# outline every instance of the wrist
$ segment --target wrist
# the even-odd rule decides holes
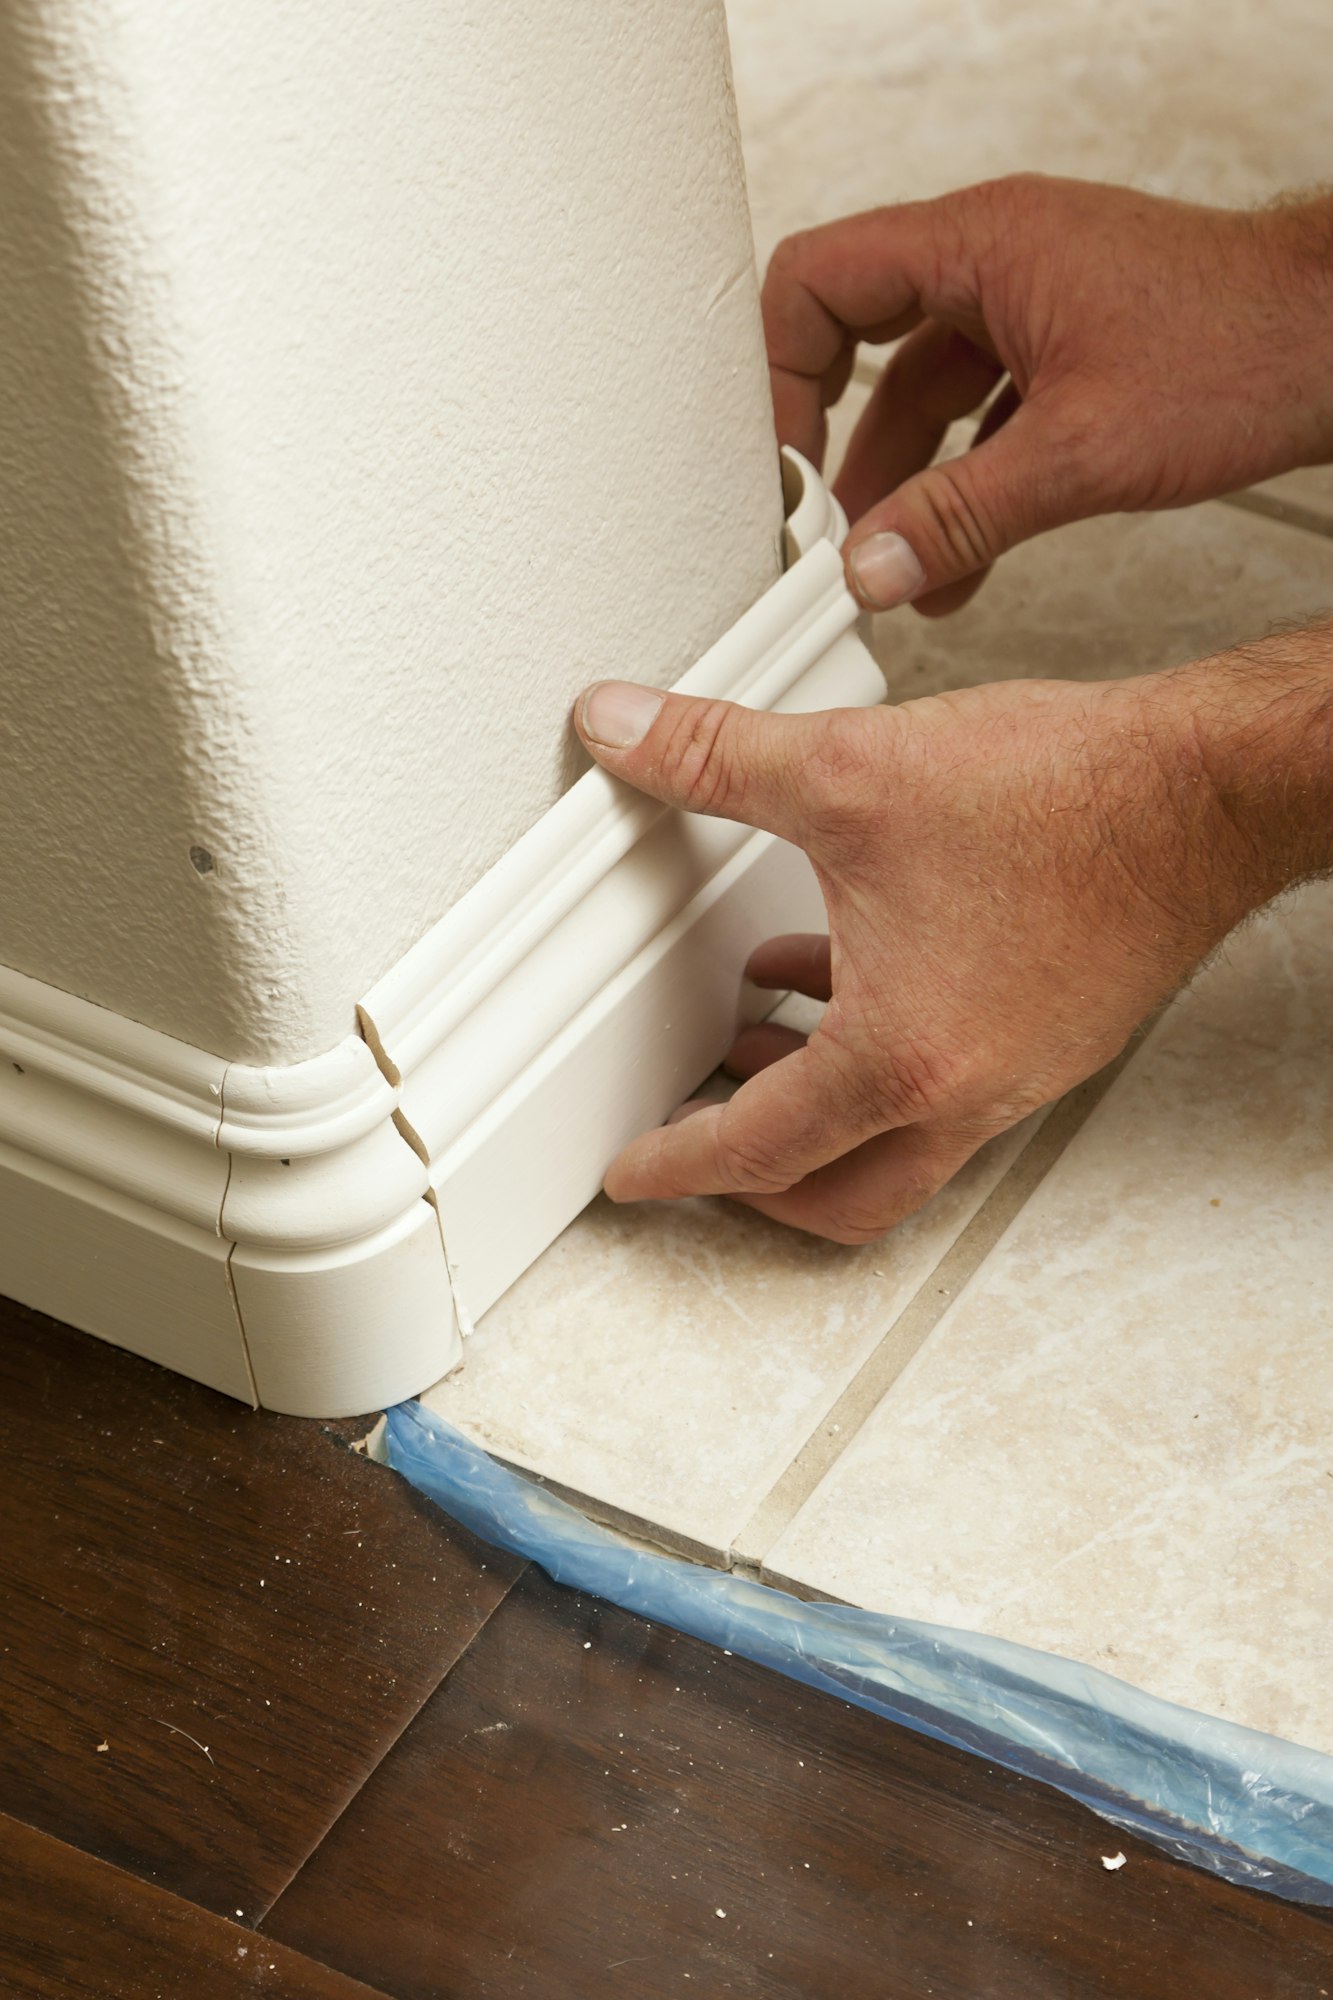
[[[1176,711],[1182,770],[1201,796],[1202,814],[1198,832],[1218,895],[1235,903],[1233,923],[1301,880],[1333,870],[1333,621],[1239,647],[1162,677],[1163,689]]]
[[[1253,217],[1263,240],[1276,321],[1272,330],[1270,364],[1285,382],[1289,397],[1285,459],[1292,465],[1333,462],[1333,195],[1283,203]]]

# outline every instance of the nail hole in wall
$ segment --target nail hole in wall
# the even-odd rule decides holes
[[[192,845],[189,851],[189,857],[192,865],[198,873],[202,875],[214,872],[215,868],[214,858],[206,848],[198,845]]]

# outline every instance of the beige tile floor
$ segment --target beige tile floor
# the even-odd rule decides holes
[[[888,1243],[852,1250],[802,1237],[735,1205],[706,1201],[630,1209],[595,1202],[484,1318],[469,1343],[464,1368],[425,1400],[496,1454],[577,1492],[600,1514],[674,1548],[724,1563],[762,1503],[1021,1150],[1027,1131],[1023,1128],[995,1143]]]
[[[853,1252],[808,1242],[714,1203],[633,1212],[595,1203],[480,1325],[464,1371],[429,1399],[482,1442],[661,1541],[829,1594],[1013,1635],[1100,1664],[1155,1691],[1333,1750],[1330,1548],[1333,1244],[1333,900],[1318,890],[1240,936],[1099,1098],[1091,1085],[985,1159],[888,1243]],[[1023,165],[1121,179],[1201,199],[1246,202],[1328,173],[1333,87],[1333,15],[1322,0],[1279,0],[1272,6],[1030,0],[731,0],[735,65],[760,258],[793,226]],[[873,635],[896,698],[1018,674],[1103,676],[1164,666],[1333,606],[1332,471],[1274,482],[1257,504],[1299,511],[1286,521],[1230,504],[1083,524],[1012,553],[969,608],[942,624],[896,612]],[[856,384],[834,422],[835,454],[865,388]]]
[[[931,195],[1004,172],[1028,170],[1120,181],[1186,199],[1241,205],[1329,178],[1333,110],[1333,15],[1323,0],[1171,0],[817,0],[728,0],[733,62],[760,265],[783,234],[860,208]]]
[[[1319,884],[1241,932],[1158,1026],[765,1559],[771,1579],[897,1614],[984,1631],[1099,1666],[1166,1698],[1333,1752],[1333,885]]]

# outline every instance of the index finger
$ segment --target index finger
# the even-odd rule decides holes
[[[709,1107],[633,1140],[612,1163],[603,1185],[612,1200],[674,1199],[703,1194],[776,1195],[794,1186],[806,1176],[884,1129],[887,1122],[871,1111],[868,1092],[856,1089],[846,1057],[839,1057],[818,1030],[804,1047],[771,1064],[743,1084],[727,1103]]]
[[[978,285],[972,189],[957,194],[863,212],[802,233],[779,244],[767,269],[761,300],[779,441],[815,459],[819,451],[823,420],[823,387],[860,340],[882,343],[908,333],[926,317],[940,319],[969,333],[985,336]]]

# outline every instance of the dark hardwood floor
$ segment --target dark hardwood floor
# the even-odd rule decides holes
[[[292,2000],[450,2000],[732,1994],[803,2000],[1333,2000],[1333,1918],[1218,1883],[1119,1835],[1061,1797],[668,1631],[568,1593],[473,1541],[349,1445],[357,1429],[259,1415],[18,1307],[0,1304],[0,1557],[6,1613],[0,1660],[0,1995],[200,2000],[256,1992]],[[1108,1874],[1100,1858],[1119,1849],[1128,1865]]]

